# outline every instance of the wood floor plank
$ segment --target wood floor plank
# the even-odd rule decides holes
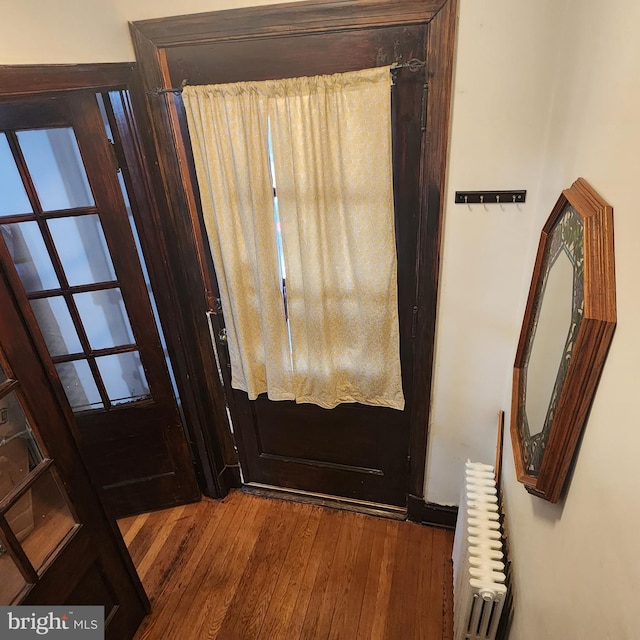
[[[226,500],[214,502],[206,499],[202,500],[204,507],[202,522],[194,523],[198,535],[193,536],[191,544],[180,544],[183,551],[178,557],[174,566],[175,570],[170,580],[165,580],[161,583],[150,583],[148,579],[143,582],[154,607],[152,615],[147,617],[137,635],[135,640],[150,640],[164,637],[173,619],[178,619],[180,614],[189,615],[189,604],[184,604],[181,612],[176,613],[182,601],[183,594],[189,590],[196,588],[203,578],[202,560],[207,554],[208,549],[214,543],[216,532],[221,523],[230,523],[236,510],[243,516],[250,503],[244,503],[244,511],[239,508],[235,493]]]
[[[211,569],[213,564],[223,563],[229,546],[236,537],[239,529],[252,521],[258,511],[259,505],[251,501],[244,501],[237,495],[233,495],[217,510],[220,520],[211,539],[207,541],[205,548],[199,549],[201,555],[193,554],[193,562],[189,564],[190,573],[181,576],[174,588],[169,591],[163,606],[169,615],[165,615],[152,628],[148,627],[139,640],[151,640],[156,638],[181,640],[191,637],[195,637],[203,623],[203,608],[209,593],[205,584],[211,582]],[[184,620],[190,620],[190,629],[183,629]]]
[[[332,624],[336,609],[340,608],[343,615],[345,610],[341,607],[345,586],[352,576],[352,568],[354,559],[362,534],[364,523],[364,515],[354,514],[358,516],[342,527],[341,534],[335,552],[335,557],[329,574],[315,633],[315,638],[329,638]]]
[[[446,553],[443,559],[445,567],[445,574],[443,598],[443,629],[442,636],[443,640],[453,640],[454,635],[453,626],[453,590],[451,586],[453,583],[453,563],[449,552],[448,557]]]
[[[399,522],[391,521],[387,523],[386,535],[384,540],[383,557],[380,570],[378,587],[376,595],[371,631],[371,638],[380,639],[384,637],[390,600],[396,554],[398,542],[398,534],[401,527]]]
[[[134,640],[413,640],[452,640],[452,586],[451,563],[452,532],[432,529],[418,525],[300,503],[293,503],[234,492],[222,501],[204,499],[199,503],[119,521],[152,604],[152,612],[144,621]]]
[[[444,589],[446,588],[445,581],[445,560],[451,557],[452,545],[452,533],[437,528],[433,533],[434,538],[433,547],[433,559],[430,580],[430,586],[429,601],[433,608],[429,619],[427,640],[441,640],[443,637]]]
[[[194,633],[189,636],[183,636],[184,640],[188,638],[196,640],[212,639],[218,637],[218,632],[224,621],[228,609],[232,602],[241,579],[265,520],[270,514],[271,506],[270,501],[261,500],[248,495],[251,505],[251,513],[234,533],[230,535],[230,539],[222,540],[218,548],[208,559],[208,571],[196,597],[196,618],[194,622]]]
[[[289,640],[292,636],[294,624],[293,618],[296,610],[305,575],[305,570],[308,566],[323,512],[320,508],[307,506],[308,517],[301,519],[300,524],[294,533],[291,544],[281,570],[258,637],[274,640]]]
[[[411,639],[415,637],[416,627],[417,594],[419,578],[421,538],[424,534],[423,528],[419,525],[407,522],[400,530],[398,540],[398,550],[396,555],[384,637],[389,638],[404,638]],[[407,611],[411,611],[413,615],[407,615]]]
[[[348,534],[348,516],[344,511],[336,514],[335,530],[337,534],[334,544],[329,548],[324,548],[324,558],[316,575],[300,636],[303,640],[328,638],[334,602],[330,588],[334,563],[340,562],[339,555],[343,553],[346,538]]]
[[[124,518],[118,519],[118,525],[120,532],[124,539],[127,533],[131,527],[140,516],[139,515],[135,515]],[[141,514],[144,515],[149,515],[147,514]]]
[[[379,522],[374,518],[361,516],[362,527],[359,539],[354,538],[349,560],[344,567],[341,589],[336,595],[336,603],[330,627],[329,640],[339,640],[343,638],[356,638],[364,594],[363,587],[366,583],[370,562],[375,530],[379,526]]]
[[[388,540],[387,535],[387,523],[375,523],[369,565],[364,583],[363,596],[359,617],[357,631],[354,637],[357,640],[370,640],[373,636],[373,626],[379,589],[381,580],[383,562],[385,558],[385,544]]]
[[[234,598],[227,611],[222,625],[216,635],[229,640],[241,640],[258,637],[280,574],[297,528],[306,526],[309,516],[309,508],[305,505],[286,503],[282,501],[273,501],[273,515],[266,519],[254,545],[252,552],[238,585]],[[210,627],[205,637],[214,637]]]
[[[433,614],[430,597],[432,564],[441,560],[434,553],[434,529],[428,529],[429,535],[422,536],[420,547],[420,566],[424,569],[428,567],[430,569],[420,571],[418,579],[418,583],[417,602],[423,604],[416,610],[416,638],[423,640],[428,640],[430,631],[430,618]]]
[[[183,520],[186,508],[185,505],[175,508],[171,513],[162,523],[155,532],[150,545],[140,559],[136,566],[140,577],[144,580],[145,576],[156,560],[160,551],[164,546],[169,536],[179,521]]]
[[[167,517],[172,517],[173,510],[171,509],[149,513],[143,523],[132,537],[130,543],[126,544],[136,565],[144,556],[148,550],[156,536],[157,532],[164,522]]]
[[[342,521],[341,512],[329,510],[317,507],[321,513],[321,517],[304,573],[301,579],[298,593],[289,624],[289,635],[284,636],[286,640],[303,637],[303,630],[308,613],[317,609],[321,595],[320,590],[324,585],[333,559]]]
[[[162,529],[158,540],[159,544],[152,547],[142,560],[139,567],[139,572],[144,584],[149,586],[158,597],[165,593],[165,588],[178,579],[180,574],[180,567],[186,555],[190,554],[191,548],[202,533],[202,521],[198,518],[205,509],[204,505],[199,509],[195,509],[190,505],[188,510],[184,511],[179,519],[172,521],[168,521]],[[152,606],[156,605],[156,600],[152,599]]]

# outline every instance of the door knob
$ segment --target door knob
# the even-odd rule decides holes
[[[222,328],[219,333],[218,336],[220,342],[224,344],[228,343],[227,342],[227,333],[226,328]]]

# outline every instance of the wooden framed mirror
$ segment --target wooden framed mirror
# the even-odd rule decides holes
[[[570,188],[563,191],[542,230],[514,366],[511,421],[511,433],[517,478],[529,492],[552,502],[557,502],[564,487],[594,395],[616,324],[613,218],[612,208],[580,177]]]

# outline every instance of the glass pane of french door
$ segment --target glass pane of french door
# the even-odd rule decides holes
[[[20,381],[13,378],[1,363],[5,357],[0,352],[0,605],[12,604],[30,585],[36,584],[45,568],[71,537],[79,525],[71,509],[66,491],[58,479],[55,462],[48,458],[41,442],[32,428],[32,423],[22,397]]]
[[[40,205],[43,211],[51,211],[90,206],[94,204],[89,185],[73,130],[67,127],[62,128],[38,129],[16,132],[21,152],[26,162],[31,179],[35,186]]]
[[[72,408],[76,413],[150,399],[150,391],[125,302],[123,298],[101,221],[82,161],[73,129],[68,126],[3,132],[0,143],[3,183],[9,194],[0,211],[0,229]]]
[[[11,151],[5,134],[0,132],[0,167],[2,167],[2,171],[0,171],[0,192],[4,195],[0,200],[0,217],[17,213],[30,213],[32,209],[18,170],[14,163]]]

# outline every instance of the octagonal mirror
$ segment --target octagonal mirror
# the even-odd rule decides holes
[[[583,179],[579,179],[562,193],[542,231],[514,368],[511,432],[517,475],[531,493],[556,503],[561,495],[592,400],[616,323],[612,209]]]

